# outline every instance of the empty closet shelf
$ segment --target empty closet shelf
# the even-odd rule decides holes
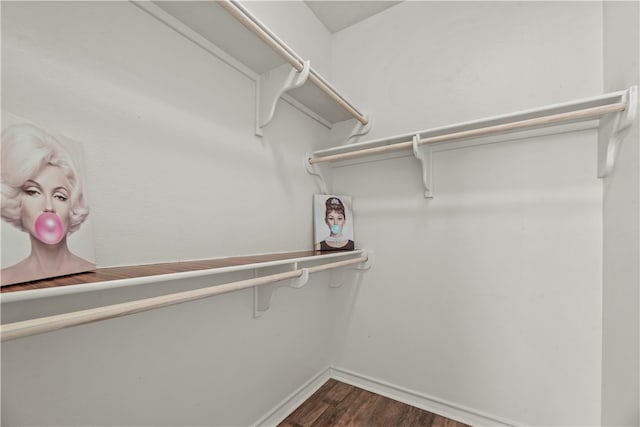
[[[275,103],[280,96],[289,97],[319,117],[322,122],[328,125],[353,118],[363,125],[368,123],[368,118],[330,84],[299,55],[238,1],[231,0],[215,1],[157,1],[153,2],[133,1],[136,5],[170,27],[257,82],[259,86],[267,85],[271,72],[284,66],[306,76],[299,86],[283,88],[272,101]],[[259,91],[260,96],[265,97],[266,93]],[[261,128],[265,123],[257,123]],[[262,110],[260,114],[268,114]],[[308,69],[303,74],[306,65]]]
[[[636,99],[636,88],[632,87],[628,90],[609,93],[597,96],[544,107],[446,126],[412,132],[386,138],[336,147],[318,151],[312,153],[307,161],[311,164],[344,160],[359,157],[413,149],[417,146],[428,144],[444,143],[458,140],[510,133],[600,119],[605,116],[631,109],[633,103]]]

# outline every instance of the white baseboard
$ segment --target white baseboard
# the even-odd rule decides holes
[[[477,427],[484,426],[517,426],[522,424],[450,402],[363,375],[339,368],[329,367],[317,374],[281,402],[267,414],[254,424],[255,427],[265,427],[276,426],[281,422],[331,378],[401,402],[436,414],[454,420]]]
[[[324,369],[287,397],[268,413],[254,424],[254,427],[265,427],[276,426],[281,422],[314,393],[327,381],[331,378],[331,368]]]
[[[508,420],[451,402],[398,386],[363,375],[338,368],[331,368],[331,378],[401,402],[436,414],[450,419],[474,426],[512,426],[523,425],[514,421]]]

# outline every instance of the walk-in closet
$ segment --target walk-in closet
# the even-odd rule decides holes
[[[588,426],[640,426],[640,158],[637,109],[640,68],[640,1],[124,1],[1,1],[2,155],[1,421],[3,426],[196,426],[359,425]],[[37,137],[69,148],[69,158],[51,155],[29,170],[18,148]],[[353,418],[347,404],[367,397],[380,406]],[[297,409],[309,399],[331,399],[331,409]],[[43,258],[53,270],[34,268]]]

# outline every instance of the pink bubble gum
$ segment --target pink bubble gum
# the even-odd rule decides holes
[[[37,219],[35,225],[35,233],[37,238],[44,243],[49,244],[57,244],[64,238],[66,231],[63,223],[59,216],[54,213],[48,212],[43,212]]]

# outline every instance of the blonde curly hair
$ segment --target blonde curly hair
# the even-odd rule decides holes
[[[12,125],[1,133],[1,184],[0,215],[3,220],[21,230],[26,231],[22,222],[21,211],[22,206],[21,195],[25,183],[36,175],[47,165],[57,166],[62,170],[72,186],[70,200],[71,211],[69,221],[68,234],[78,230],[89,214],[89,208],[85,201],[79,169],[78,160],[72,150],[53,136],[31,124]]]

